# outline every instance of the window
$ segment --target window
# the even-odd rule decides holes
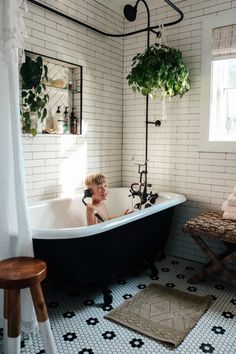
[[[236,141],[236,58],[234,59],[212,60],[211,96],[210,111],[210,118],[209,141]]]
[[[201,86],[201,114],[200,137],[199,150],[230,152],[236,152],[236,11],[227,15],[220,16],[214,16],[203,21],[203,36]]]

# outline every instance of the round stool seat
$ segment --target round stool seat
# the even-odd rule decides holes
[[[20,354],[21,350],[21,289],[29,288],[32,300],[45,349],[45,353],[50,354],[57,354],[57,351],[49,322],[46,304],[44,298],[41,286],[41,282],[46,278],[47,268],[46,263],[42,260],[31,257],[22,257],[24,256],[5,259],[0,262],[0,289],[4,289],[4,332],[6,349],[5,353],[14,354]]]
[[[13,257],[0,261],[0,288],[5,289],[21,289],[31,287],[42,282],[46,277],[46,273],[47,267],[45,262],[41,260],[30,257]]]

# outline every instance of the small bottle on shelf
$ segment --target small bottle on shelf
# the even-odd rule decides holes
[[[61,110],[60,111],[61,106],[58,106],[56,113],[57,125],[57,133],[59,134],[63,134],[64,132],[64,121],[63,116]]]
[[[53,119],[53,127],[56,132],[58,131],[58,121],[60,118],[61,114],[60,107],[62,106],[58,106],[57,109],[57,110]]]
[[[70,117],[70,133],[73,134],[77,134],[77,128],[78,120],[76,116],[74,114],[74,108],[72,108],[72,111]]]
[[[64,134],[68,134],[69,132],[69,120],[68,116],[69,112],[68,111],[68,107],[65,107],[64,116],[63,132]]]

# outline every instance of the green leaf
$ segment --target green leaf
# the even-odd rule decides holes
[[[45,65],[43,66],[44,70],[44,77],[46,80],[47,82],[48,80],[48,76],[47,75],[48,73],[48,69],[47,65]]]
[[[22,90],[22,98],[26,97],[28,94],[28,92],[24,90]]]
[[[39,67],[42,67],[42,63],[43,63],[42,57],[38,56],[40,57],[37,57],[36,62],[38,63]]]
[[[144,96],[148,94],[149,92],[149,90],[145,87],[144,86],[141,90],[142,95],[144,95]]]
[[[37,129],[33,128],[29,130],[31,131],[30,132],[34,138],[37,134]]]
[[[44,108],[43,113],[41,120],[42,122],[44,118],[45,118],[47,114],[47,110],[48,109]]]
[[[39,94],[40,94],[42,90],[42,86],[40,85],[39,84],[36,88],[36,92]]]
[[[29,119],[30,115],[29,112],[24,112],[22,116],[27,119]]]

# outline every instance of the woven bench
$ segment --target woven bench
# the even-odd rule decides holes
[[[189,283],[195,284],[202,280],[206,280],[207,276],[215,272],[219,271],[223,273],[226,279],[230,280],[232,285],[236,286],[236,277],[234,273],[226,268],[226,265],[236,260],[236,221],[227,219],[223,219],[223,212],[217,211],[208,211],[190,219],[184,224],[182,228],[184,232],[190,235],[208,257],[210,261],[201,272],[198,273],[188,280]],[[203,239],[214,240],[218,240],[223,242],[227,249],[225,252],[220,255],[216,255],[210,248]]]

